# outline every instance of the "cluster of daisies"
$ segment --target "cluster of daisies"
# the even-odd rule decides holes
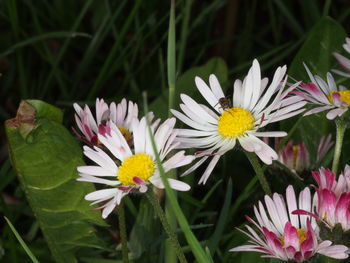
[[[287,84],[286,66],[277,68],[271,82],[266,78],[262,78],[259,62],[255,59],[245,78],[234,82],[231,99],[225,95],[215,75],[210,75],[209,82],[196,76],[195,81],[198,90],[208,104],[200,104],[186,94],[181,94],[180,110],[171,109],[171,113],[175,116],[162,122],[151,112],[140,118],[137,104],[124,99],[118,104],[114,103],[108,104],[102,99],[96,99],[96,111],[94,115],[88,106],[81,108],[78,104],[74,104],[77,127],[81,131],[73,130],[87,144],[84,148],[84,153],[94,164],[78,167],[79,181],[90,182],[110,186],[85,195],[85,199],[95,204],[101,203],[102,217],[106,218],[121,201],[124,196],[134,192],[144,193],[154,188],[164,188],[164,180],[167,180],[171,188],[180,191],[189,191],[191,186],[179,180],[161,177],[159,165],[167,172],[173,169],[192,164],[182,175],[189,174],[210,159],[198,183],[205,184],[222,155],[235,147],[239,147],[248,152],[253,152],[266,164],[271,165],[274,160],[284,164],[294,171],[298,172],[303,169],[313,169],[306,146],[301,143],[293,146],[291,141],[278,153],[268,145],[266,138],[287,136],[285,131],[268,131],[263,128],[268,125],[297,115],[306,111],[305,115],[328,111],[327,118],[332,119],[343,116],[350,104],[350,91],[341,86],[337,86],[331,74],[327,73],[327,81],[313,74],[307,69],[311,82],[307,84],[302,82],[293,85]],[[258,251],[269,257],[300,262],[308,259],[316,253],[339,259],[348,258],[348,246],[335,244],[320,235],[320,225],[330,230],[340,226],[345,233],[350,227],[350,169],[348,165],[337,181],[335,175],[326,168],[312,174],[318,185],[313,197],[308,187],[304,189],[297,198],[292,186],[288,186],[285,199],[276,193],[271,197],[266,195],[264,202],[260,202],[254,209],[256,220],[247,217],[255,229],[246,224],[246,231],[240,230],[250,238],[249,245],[236,247],[230,251]],[[320,139],[318,162],[332,146],[333,143],[330,136]],[[350,61],[338,54],[334,54],[342,64],[350,70]],[[189,127],[184,129],[176,128],[176,117]],[[199,149],[194,155],[185,155],[185,149]],[[350,39],[344,47],[350,54]]]

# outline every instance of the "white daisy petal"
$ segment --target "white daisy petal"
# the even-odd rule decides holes
[[[214,74],[211,74],[209,77],[209,79],[210,87],[213,92],[213,93],[217,99],[224,97],[226,96],[224,94],[217,78]]]
[[[76,179],[78,180],[76,181],[81,181],[97,183],[108,185],[115,186],[120,184],[120,182],[115,180],[110,180],[104,179],[97,177],[86,174],[80,174],[80,177]]]
[[[263,203],[259,201],[259,211],[254,205],[254,212],[258,222],[248,217],[246,218],[260,231],[257,233],[250,227],[245,225],[249,232],[239,229],[238,230],[249,238],[248,245],[239,246],[230,250],[231,252],[246,251],[252,251],[264,253],[262,257],[275,258],[284,261],[302,262],[308,260],[317,253],[325,255],[333,258],[342,259],[346,258],[350,255],[347,254],[348,248],[342,245],[332,245],[332,242],[327,240],[321,241],[318,235],[319,230],[317,224],[313,224],[308,220],[305,225],[299,225],[298,215],[288,215],[285,200],[281,195],[274,193],[272,198],[265,195],[265,203],[268,213],[266,213]],[[297,209],[295,195],[293,187],[289,186],[286,191],[286,197],[289,214]],[[305,188],[302,192],[298,201],[305,210],[306,213],[311,213],[311,207],[303,203],[309,202],[309,189]],[[306,236],[309,240],[307,244],[303,243]],[[299,235],[300,230],[305,235]]]
[[[259,128],[266,126],[269,122],[274,122],[294,116],[302,112],[305,109],[300,109],[307,103],[299,96],[289,94],[299,85],[299,82],[285,89],[287,77],[285,76],[286,70],[285,66],[277,68],[273,78],[272,83],[268,86],[268,78],[261,79],[260,66],[257,60],[254,60],[252,65],[243,81],[237,80],[234,83],[234,90],[232,100],[232,105],[219,105],[219,100],[226,97],[222,90],[218,81],[214,75],[210,75],[209,80],[210,87],[200,78],[196,76],[195,81],[197,88],[209,105],[215,109],[219,116],[205,105],[200,105],[193,99],[186,95],[182,94],[181,98],[183,102],[180,106],[182,112],[171,110],[173,115],[191,128],[179,129],[176,141],[179,142],[178,148],[197,148],[201,150],[198,156],[213,157],[199,182],[204,184],[210,175],[219,158],[218,156],[223,154],[234,147],[237,139],[246,151],[255,152],[262,161],[269,164],[278,157],[275,151],[256,137],[257,136],[283,137],[287,134],[284,132],[259,132]],[[198,166],[204,162],[204,158],[184,173],[187,174],[195,170]]]
[[[311,81],[311,84],[305,84],[301,85],[300,91],[297,91],[297,95],[307,100],[310,104],[314,106],[312,109],[307,111],[304,115],[305,116],[317,113],[324,111],[328,111],[326,117],[331,120],[341,115],[346,112],[349,106],[346,102],[349,95],[350,91],[346,89],[340,85],[338,87],[331,73],[326,74],[327,81],[325,81],[319,76],[313,75],[306,65],[304,65]],[[342,61],[345,65],[347,61],[342,60],[341,55],[334,53],[333,54],[342,64]],[[335,70],[332,71],[347,77],[350,77],[350,74],[349,74]]]
[[[198,77],[196,77],[195,80],[196,85],[198,89],[201,94],[216,111],[219,112],[219,108],[220,106],[217,101],[221,98],[218,98],[214,95],[212,91],[202,79]]]
[[[176,138],[178,130],[174,128],[176,120],[175,118],[170,118],[166,120],[160,125],[158,119],[150,125],[151,132],[147,126],[146,117],[138,120],[136,116],[138,111],[135,104],[129,103],[128,116],[133,116],[132,123],[127,127],[132,127],[134,147],[130,147],[126,139],[114,122],[109,124],[110,131],[98,133],[99,141],[109,150],[108,154],[96,146],[94,150],[88,147],[84,147],[84,154],[98,165],[78,166],[79,176],[78,181],[102,184],[109,188],[95,191],[86,195],[85,199],[89,201],[93,201],[92,204],[104,203],[100,208],[102,211],[102,217],[106,218],[121,201],[122,197],[132,192],[137,191],[141,193],[147,192],[150,186],[154,185],[155,187],[164,188],[159,176],[159,170],[157,169],[156,156],[153,150],[150,133],[151,133],[155,140],[157,149],[165,171],[186,165],[193,161],[194,157],[185,155],[184,151],[176,152],[165,162],[163,161],[171,151],[175,150],[180,143]],[[178,180],[173,179],[169,179],[169,183],[172,188],[179,191],[188,191],[190,186]],[[122,120],[125,116],[126,108],[124,109],[126,101],[122,101],[117,108],[115,114],[116,118]],[[104,108],[103,100],[97,100],[100,115]],[[110,180],[109,177],[115,177],[117,180]],[[153,119],[152,114],[147,116]],[[116,163],[112,161],[117,159]],[[109,155],[113,155],[111,159]]]
[[[104,189],[96,191],[86,195],[85,198],[86,200],[91,201],[102,199],[109,198],[113,197],[119,190],[120,192],[120,190],[116,188],[113,188],[109,189]]]
[[[113,170],[106,169],[99,166],[80,166],[77,168],[78,172],[92,175],[101,176],[116,176],[117,169]]]

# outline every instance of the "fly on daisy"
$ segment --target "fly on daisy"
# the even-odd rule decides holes
[[[164,186],[158,171],[156,161],[156,155],[152,146],[150,136],[146,122],[146,116],[139,120],[135,117],[132,122],[133,131],[133,145],[132,149],[118,127],[113,123],[110,124],[111,129],[110,133],[98,134],[98,139],[109,151],[113,156],[111,157],[101,149],[97,147],[91,148],[87,146],[84,147],[84,154],[97,165],[91,165],[78,167],[79,176],[78,181],[84,181],[102,184],[109,186],[109,188],[95,191],[85,196],[85,200],[95,201],[91,204],[104,203],[101,207],[103,210],[102,217],[106,218],[121,201],[124,196],[132,192],[139,192],[143,193],[147,191],[149,186],[154,186],[162,189]],[[175,117],[167,120],[162,124],[158,126],[159,121],[154,122],[151,128],[162,164],[166,173],[172,169],[189,164],[193,159],[193,157],[184,155],[184,150],[173,154],[170,158],[168,155],[179,145],[175,140],[177,132],[174,128],[176,120]],[[170,186],[174,189],[180,191],[188,191],[191,187],[183,182],[173,179],[168,179]]]
[[[197,148],[204,149],[196,154],[197,158],[201,158],[197,163],[184,173],[184,175],[191,173],[212,155],[213,157],[199,182],[205,184],[221,155],[234,148],[238,140],[243,149],[249,152],[255,152],[260,159],[266,164],[270,164],[278,158],[277,153],[269,146],[257,137],[281,137],[287,134],[282,131],[258,131],[268,124],[292,117],[302,112],[302,107],[306,104],[301,97],[293,96],[289,96],[290,92],[297,86],[297,84],[285,89],[286,79],[286,66],[280,67],[275,72],[272,82],[268,87],[268,78],[261,79],[260,67],[258,61],[254,60],[252,66],[243,82],[240,80],[235,80],[231,107],[222,107],[219,103],[221,99],[226,97],[215,75],[210,75],[209,80],[209,86],[199,77],[195,77],[195,82],[198,89],[210,106],[200,104],[190,97],[184,94],[181,94],[182,103],[180,107],[183,113],[172,109],[172,113],[180,120],[190,127],[190,129],[179,129],[179,140],[181,148]]]

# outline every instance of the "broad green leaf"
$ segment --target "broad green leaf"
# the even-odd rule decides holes
[[[325,77],[325,74],[335,67],[337,63],[331,52],[340,50],[342,45],[345,41],[346,33],[342,26],[332,19],[327,17],[320,20],[311,30],[308,34],[304,43],[292,62],[288,74],[297,80],[309,81],[309,79],[302,63],[306,63],[310,70],[315,74]]]
[[[99,212],[94,210],[84,198],[87,193],[94,191],[93,184],[76,182],[77,174],[76,166],[83,165],[81,149],[75,140],[61,123],[63,113],[57,108],[40,101],[22,101],[18,110],[16,118],[6,121],[6,131],[9,144],[11,160],[30,205],[38,221],[47,243],[56,262],[69,263],[77,262],[74,253],[80,246],[100,247],[100,240],[96,237],[92,224],[105,225]]]
[[[309,83],[310,81],[303,65],[303,61],[306,64],[313,74],[316,74],[325,80],[326,73],[336,66],[336,61],[332,55],[332,52],[339,51],[344,41],[346,34],[343,28],[334,20],[328,17],[327,17],[320,20],[311,30],[308,34],[304,43],[294,59],[289,69],[288,75],[296,81],[301,81]],[[330,133],[334,128],[332,121],[327,120],[324,113],[303,117],[294,136],[295,139],[304,141],[314,157],[318,145],[320,136]],[[288,131],[300,116],[298,116],[281,122],[281,129]]]
[[[201,77],[204,81],[208,83],[210,74],[215,74],[222,85],[227,81],[228,73],[227,67],[225,62],[220,58],[211,58],[205,65],[198,67],[194,67],[187,71],[177,79],[176,84],[174,97],[174,101],[175,109],[179,109],[180,99],[180,94],[184,93],[190,96],[195,96],[197,101],[197,98],[202,99],[202,97],[198,91],[195,84],[195,76]],[[168,92],[163,93],[158,95],[160,96],[150,104],[150,110],[154,112],[156,116],[165,119],[168,115]]]

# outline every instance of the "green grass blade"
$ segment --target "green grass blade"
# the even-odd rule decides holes
[[[328,16],[332,1],[333,0],[326,0],[323,8],[322,15],[324,17]]]
[[[187,41],[188,32],[190,15],[191,13],[191,8],[193,0],[185,0],[185,4],[182,21],[181,30],[181,35],[179,47],[178,62],[178,67],[177,72],[179,75],[182,71],[183,63],[184,63],[185,53]]]
[[[176,44],[175,25],[176,27],[175,18],[175,0],[171,0],[171,4],[169,22],[168,36],[167,55],[167,72],[169,92],[168,116],[170,117],[171,115],[170,109],[174,108],[175,85],[176,77]],[[173,246],[169,239],[167,239],[165,245],[165,258],[166,262],[171,263],[177,263],[176,251]],[[171,228],[174,229],[177,227],[176,217],[172,208],[171,202],[166,198],[165,214]],[[172,178],[176,177],[175,170],[170,172],[168,176]],[[176,194],[174,198],[177,198]]]
[[[176,43],[175,34],[175,0],[172,0],[171,3],[170,17],[169,24],[168,40],[167,57],[168,76],[169,96],[169,109],[173,109],[174,107],[175,82],[176,78],[176,52],[175,47]],[[169,112],[169,116],[171,116],[170,110]]]
[[[121,13],[127,1],[124,0],[118,4],[118,7],[112,15],[106,16],[97,30],[94,35],[90,43],[85,52],[81,62],[78,68],[75,76],[73,82],[73,86],[76,87],[78,86],[81,79],[89,67],[95,56],[103,41],[108,35],[110,31],[111,26],[115,24],[116,19]]]
[[[209,241],[208,247],[211,253],[213,256],[215,252],[218,247],[220,241],[222,237],[226,223],[229,218],[228,215],[231,203],[232,195],[232,188],[233,190],[232,183],[232,179],[230,178],[228,183],[227,185],[224,202],[220,213],[219,220],[217,221],[215,230]]]
[[[105,82],[109,75],[111,66],[115,60],[118,49],[120,46],[121,42],[124,38],[129,29],[134,18],[142,2],[141,0],[137,0],[133,7],[133,8],[123,26],[120,31],[118,38],[114,43],[112,48],[108,55],[108,56],[105,62],[100,71],[96,80],[87,97],[88,101],[94,98],[99,90]]]
[[[159,155],[156,153],[158,152],[156,146],[151,130],[149,123],[148,124],[148,129],[151,136],[151,140],[153,149],[156,154],[156,160],[158,169],[165,188],[166,195],[168,199],[172,206],[172,208],[177,217],[177,220],[184,234],[187,241],[191,248],[192,253],[193,253],[196,259],[200,263],[206,263],[210,262],[210,259],[193,233],[189,225],[187,220],[180,207],[173,189],[171,188],[167,179],[166,178],[165,172],[163,167]],[[143,93],[144,107],[144,112],[146,113],[148,112],[148,108],[146,95],[147,94]]]
[[[50,85],[52,78],[56,73],[57,69],[58,71],[58,66],[62,59],[70,43],[71,39],[72,38],[68,38],[60,49],[56,59],[54,62],[53,66],[50,73],[49,73],[47,78],[43,87],[43,94],[45,94],[47,90]],[[95,0],[90,0],[86,1],[82,9],[74,23],[70,31],[73,34],[72,32],[76,32],[78,28],[90,7],[94,1]]]
[[[85,33],[79,32],[54,31],[56,32],[51,32],[32,37],[25,40],[17,43],[13,45],[8,49],[0,54],[0,58],[2,58],[12,53],[18,49],[34,44],[40,41],[46,40],[52,38],[65,38],[84,37],[91,38],[91,35]]]
[[[257,177],[255,175],[246,186],[242,192],[238,197],[233,204],[233,206],[231,206],[229,214],[229,218],[233,218],[235,217],[238,210],[238,209],[243,202],[250,197],[251,197],[253,190],[256,185],[258,181]]]
[[[201,208],[197,208],[193,214],[189,221],[192,225],[196,218],[197,220],[198,214],[202,209],[208,200],[214,193],[215,191],[218,187],[223,181],[224,180],[220,179],[212,186],[208,192],[201,201],[202,206]]]
[[[20,29],[18,13],[17,9],[17,1],[14,1],[8,0],[3,2],[6,2],[4,3],[8,11],[10,23],[11,23],[12,33],[13,31],[15,41],[19,41],[20,37]],[[17,52],[16,55],[16,60],[18,75],[18,83],[22,98],[30,96],[26,83],[25,78],[26,80],[26,71],[24,65],[24,60],[22,52]]]
[[[295,17],[291,12],[289,8],[286,6],[284,1],[280,0],[274,0],[274,1],[276,5],[280,10],[280,11],[285,17],[289,24],[291,29],[299,36],[302,36],[303,34],[303,30],[297,19]]]
[[[34,263],[39,263],[39,262],[29,248],[25,243],[24,241],[19,234],[15,228],[7,217],[4,217],[4,218],[8,224],[14,234],[24,250],[32,261]]]

